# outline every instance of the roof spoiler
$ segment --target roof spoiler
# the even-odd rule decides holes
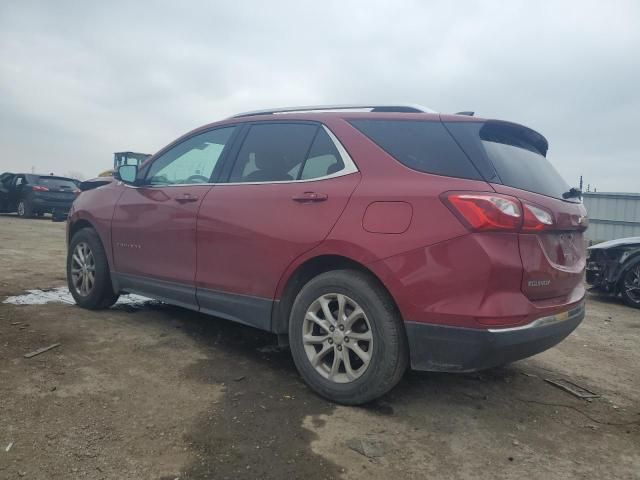
[[[480,137],[484,140],[495,141],[522,147],[530,150],[534,150],[544,156],[546,156],[548,149],[548,142],[546,138],[538,132],[528,127],[516,123],[499,120],[487,120],[479,131]]]

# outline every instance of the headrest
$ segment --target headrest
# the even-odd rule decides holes
[[[264,170],[284,173],[292,169],[299,161],[299,159],[290,159],[285,156],[281,148],[275,145],[265,145],[262,146],[254,152],[255,157],[254,161],[256,166],[259,170]]]

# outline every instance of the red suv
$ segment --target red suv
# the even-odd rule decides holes
[[[77,304],[88,309],[109,308],[121,293],[132,292],[275,333],[289,343],[296,366],[310,387],[325,397],[344,404],[361,404],[384,394],[398,382],[409,363],[413,369],[456,372],[483,369],[531,356],[556,344],[574,330],[584,317],[585,213],[578,190],[569,188],[546,158],[548,143],[541,134],[518,124],[463,115],[442,115],[408,105],[308,107],[251,112],[199,128],[174,141],[138,167],[125,164],[116,173],[114,182],[79,194],[68,219],[68,284]]]

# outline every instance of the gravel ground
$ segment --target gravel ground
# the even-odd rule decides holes
[[[316,397],[300,380],[288,352],[275,347],[275,337],[247,327],[153,302],[140,308],[120,304],[107,311],[89,312],[69,304],[21,305],[0,304],[0,479],[183,479],[294,478],[315,479],[428,478],[457,479],[640,478],[640,313],[613,299],[589,295],[586,320],[566,341],[549,351],[507,367],[474,374],[438,374],[409,372],[395,390],[374,404],[358,408],[338,406]],[[29,289],[65,286],[64,225],[45,219],[24,220],[0,215],[0,301]],[[569,379],[601,396],[583,401],[547,383],[544,378]],[[23,354],[56,342],[60,347],[26,360]]]

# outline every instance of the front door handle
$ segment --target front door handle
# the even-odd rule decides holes
[[[176,201],[180,203],[185,203],[194,202],[198,200],[199,198],[188,193],[186,193],[175,198],[175,202]]]
[[[320,193],[312,192],[305,192],[301,194],[293,196],[292,200],[300,203],[304,203],[321,202],[327,200],[328,195]]]

